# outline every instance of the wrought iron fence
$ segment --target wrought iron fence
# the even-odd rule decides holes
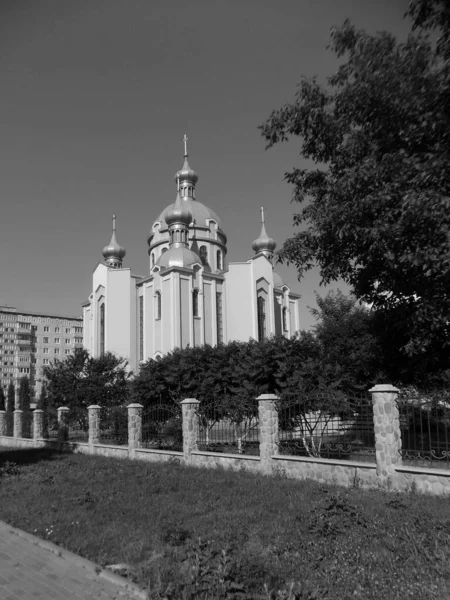
[[[402,456],[404,464],[437,468],[450,469],[450,391],[419,392],[415,390],[404,390],[397,399],[402,445],[400,452]]]
[[[145,407],[142,414],[142,438],[141,447],[165,450],[183,451],[182,416],[181,405],[177,402],[170,399],[165,399],[161,398],[155,403]]]
[[[6,435],[11,437],[13,436],[14,420],[14,413],[10,411],[5,412],[6,428]]]
[[[24,410],[22,413],[22,438],[33,438],[33,410]]]
[[[259,429],[258,406],[256,401],[245,402],[237,398],[216,398],[209,402],[201,402],[196,412],[199,420],[198,444],[199,450],[221,453],[231,453],[249,455],[259,455],[260,450],[259,443]]]
[[[126,406],[118,406],[116,407],[102,407],[100,414],[100,444],[119,445],[128,445],[128,412]]]
[[[78,410],[72,410],[67,414],[68,434],[68,441],[77,442],[88,442],[89,436],[89,423],[86,409],[83,407]]]
[[[372,401],[369,396],[353,396],[332,390],[312,390],[301,394],[281,396],[277,404],[279,419],[279,450],[281,454],[348,460],[364,462],[375,462],[375,438]]]

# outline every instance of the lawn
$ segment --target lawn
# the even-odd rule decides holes
[[[270,600],[425,599],[450,597],[450,501],[446,499],[415,494],[400,495],[384,491],[363,491],[356,486],[348,489],[286,479],[282,474],[269,478],[242,472],[188,468],[175,463],[163,465],[80,455],[62,455],[46,451],[24,451],[0,450],[0,519],[64,547],[104,566],[119,563],[127,565],[127,576],[148,589],[151,600],[262,599]]]

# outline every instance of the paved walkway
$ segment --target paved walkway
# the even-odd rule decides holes
[[[0,600],[143,600],[147,597],[144,592],[124,579],[86,560],[51,543],[14,528],[0,521]]]

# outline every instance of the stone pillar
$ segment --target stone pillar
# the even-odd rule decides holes
[[[273,463],[272,456],[279,454],[278,439],[278,413],[276,406],[277,396],[273,394],[261,394],[257,399],[258,403],[259,419],[259,432],[261,469],[264,474],[271,474],[273,469]]]
[[[40,409],[35,409],[33,413],[33,439],[44,439],[44,411]]]
[[[6,411],[2,410],[0,412],[0,436],[7,436],[8,432],[7,430],[7,426]]]
[[[57,409],[58,419],[58,442],[63,442],[68,441],[69,437],[69,430],[68,419],[69,407],[60,407]]]
[[[18,409],[14,411],[14,415],[13,436],[15,438],[21,438],[23,433],[23,411]]]
[[[89,415],[89,444],[91,445],[99,443],[100,439],[100,415],[101,407],[98,405],[92,405],[88,407]]]
[[[396,478],[396,474],[395,465],[402,465],[402,458],[400,453],[401,447],[401,434],[399,420],[399,415],[396,400],[399,390],[390,384],[378,384],[368,391],[372,394],[376,454],[377,474],[378,480],[381,485],[395,486]]]
[[[181,401],[182,411],[182,421],[183,443],[184,464],[191,464],[192,461],[191,452],[198,449],[198,427],[199,425],[196,410],[200,403],[199,401],[193,398],[189,398]]]
[[[133,403],[127,406],[128,412],[128,445],[131,455],[135,449],[140,447],[142,440],[142,414],[143,406],[138,403]]]

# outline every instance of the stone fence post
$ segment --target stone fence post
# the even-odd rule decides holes
[[[35,409],[33,413],[33,439],[40,439],[44,438],[44,411],[40,409]]]
[[[142,416],[143,406],[138,403],[133,403],[127,406],[128,412],[128,444],[129,450],[131,455],[133,455],[135,449],[140,447],[142,440]]]
[[[184,463],[187,465],[192,463],[192,451],[197,450],[198,448],[198,432],[199,426],[197,413],[196,411],[200,403],[197,399],[191,398],[187,398],[181,402],[182,410],[182,422],[183,444]]]
[[[101,407],[98,405],[92,405],[88,407],[89,415],[89,445],[99,444],[100,439],[100,415]]]
[[[57,408],[58,420],[58,442],[63,442],[68,441],[69,437],[69,433],[68,418],[69,408],[64,406]]]
[[[0,436],[6,436],[8,432],[7,433],[7,428],[6,411],[2,410],[0,412]]]
[[[256,400],[258,401],[260,449],[261,469],[264,474],[268,474],[272,473],[273,467],[273,463],[272,456],[279,454],[278,441],[278,413],[276,406],[277,396],[273,394],[261,394]]]
[[[19,409],[15,409],[17,410],[14,410],[14,414],[13,437],[16,438],[21,438],[23,433],[23,411]]]
[[[372,395],[374,427],[375,431],[375,439],[377,474],[378,480],[380,484],[389,486],[395,485],[396,475],[395,465],[402,465],[402,458],[400,453],[401,447],[401,434],[399,420],[399,415],[396,400],[399,390],[390,384],[379,384],[368,390]]]

